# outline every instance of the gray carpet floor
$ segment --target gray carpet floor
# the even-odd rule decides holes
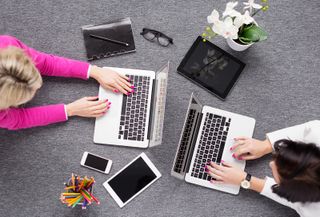
[[[294,211],[250,191],[241,190],[238,197],[185,183],[170,176],[170,171],[190,95],[193,90],[204,104],[253,117],[257,120],[254,137],[263,139],[267,132],[319,118],[320,96],[319,82],[320,54],[319,34],[320,4],[317,0],[283,1],[270,1],[270,11],[256,17],[258,23],[268,31],[269,37],[266,42],[256,44],[246,51],[241,53],[233,52],[222,38],[215,38],[213,42],[246,62],[247,66],[235,87],[225,102],[221,101],[176,73],[176,68],[196,37],[201,34],[206,22],[206,16],[215,8],[223,11],[226,1],[204,0],[200,1],[182,0],[168,1],[116,0],[86,0],[51,1],[47,0],[9,1],[1,0],[0,14],[1,22],[0,31],[17,37],[30,46],[42,51],[86,61],[84,45],[80,27],[87,24],[106,22],[115,18],[128,17],[132,18],[137,53],[92,62],[99,66],[112,66],[156,70],[169,59],[172,63],[169,78],[163,146],[145,150],[97,145],[93,143],[94,119],[71,118],[68,122],[45,127],[16,131],[0,130],[0,190],[0,216],[171,216],[182,216],[252,217],[261,216],[265,217],[298,216]],[[136,156],[145,151],[164,176],[125,207],[120,209],[101,184]],[[97,95],[98,85],[95,81],[82,81],[75,79],[45,78],[44,85],[29,106],[71,102],[84,96]],[[100,206],[93,205],[83,212],[80,208],[70,209],[60,203],[59,198],[65,180],[72,172],[96,177],[97,183],[95,189],[96,196],[102,201]],[[111,173],[106,175],[89,170],[80,166],[79,162],[84,151],[90,151],[111,158],[114,163]],[[143,27],[149,27],[162,31],[173,37],[175,45],[166,48],[161,47],[142,38],[139,34]],[[271,174],[268,164],[270,155],[261,159],[247,163],[247,170],[255,176],[263,177]]]

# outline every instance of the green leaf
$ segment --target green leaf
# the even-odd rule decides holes
[[[242,37],[240,37],[238,38],[241,43],[246,45],[252,43],[252,41],[250,39]]]
[[[244,27],[243,30],[239,36],[239,38],[247,43],[249,42],[250,43],[262,41],[267,39],[267,33],[260,27],[254,24],[253,25],[249,25]]]

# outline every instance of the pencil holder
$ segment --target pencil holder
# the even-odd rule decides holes
[[[81,177],[77,175],[72,174],[71,176],[65,184],[64,182],[65,188],[65,192],[61,193],[61,197],[60,198],[61,202],[68,205],[68,207],[72,207],[73,208],[77,205],[81,205],[83,210],[84,209],[93,202],[100,204],[99,200],[93,195],[93,186],[95,182],[94,178],[93,177],[89,178],[87,176],[83,177]]]

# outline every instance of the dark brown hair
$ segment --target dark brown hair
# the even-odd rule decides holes
[[[275,150],[273,154],[273,159],[280,177],[280,183],[273,186],[272,188],[273,192],[286,199],[291,202],[320,202],[320,149],[314,143],[306,143],[289,140],[278,140],[274,146]]]

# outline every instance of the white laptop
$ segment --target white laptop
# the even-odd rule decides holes
[[[103,89],[100,85],[99,94],[99,99],[108,99],[112,102],[112,106],[104,116],[96,119],[94,134],[94,143],[113,145],[134,147],[141,148],[146,148],[149,146],[155,146],[161,144],[165,109],[167,85],[169,66],[169,62],[159,70],[157,72],[145,70],[120,68],[109,68],[131,78],[130,82],[136,87],[134,93],[129,95],[119,94]]]
[[[205,166],[208,162],[212,161],[220,164],[221,159],[227,162],[229,162],[243,169],[245,168],[245,161],[241,161],[233,158],[229,148],[234,144],[234,138],[240,136],[252,137],[255,124],[255,120],[252,118],[237,114],[206,106],[202,106],[197,98],[192,93],[185,121],[180,138],[172,168],[171,175],[179,179],[183,179],[187,182],[205,187],[222,191],[233,194],[238,194],[241,187],[227,184],[213,184],[209,181],[212,179],[205,171]]]

